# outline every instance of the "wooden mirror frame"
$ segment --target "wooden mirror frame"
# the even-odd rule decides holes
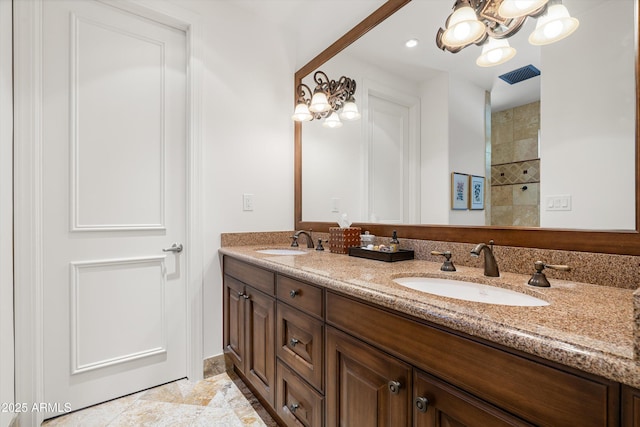
[[[352,224],[379,236],[391,236],[393,230],[397,230],[399,238],[472,243],[486,242],[493,239],[497,245],[629,255],[640,255],[640,235],[638,227],[640,223],[640,153],[638,137],[640,133],[640,84],[638,80],[640,69],[638,54],[640,43],[638,24],[640,20],[640,8],[636,7],[636,57],[635,61],[636,83],[636,147],[635,154],[636,166],[635,171],[636,223],[635,230],[621,231],[558,229],[523,227],[462,226],[446,225],[413,225],[366,223],[356,223]],[[388,0],[387,2],[295,73],[294,88],[300,84],[303,78],[320,67],[326,62],[412,0]],[[319,232],[328,232],[330,227],[338,226],[336,222],[311,222],[302,220],[302,126],[300,122],[295,122],[294,137],[294,221],[296,230],[304,229]]]

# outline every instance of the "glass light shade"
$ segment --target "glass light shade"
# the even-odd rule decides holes
[[[322,125],[323,127],[332,128],[338,128],[342,126],[343,124],[338,116],[335,112],[332,112],[324,121]]]
[[[477,58],[476,63],[478,66],[485,67],[495,66],[503,63],[514,57],[517,50],[510,46],[507,39],[502,39],[488,38],[488,41],[483,44],[482,52],[480,56]]]
[[[505,18],[515,18],[527,15],[539,9],[546,4],[549,0],[504,0],[499,7],[498,14]]]
[[[572,34],[579,27],[579,21],[575,18],[571,17],[566,7],[561,4],[553,4],[548,6],[547,12],[539,18],[535,30],[529,37],[529,42],[534,45],[546,45],[560,40]]]
[[[469,6],[462,6],[454,11],[449,20],[447,27],[442,36],[442,42],[449,47],[459,47],[468,45],[479,40],[485,34],[485,25],[478,20],[475,11]]]
[[[309,110],[308,106],[304,103],[298,103],[295,108],[294,113],[291,118],[296,121],[310,121],[313,117]]]
[[[324,92],[320,91],[316,91],[313,95],[309,109],[310,111],[320,113],[329,111],[331,109],[331,105],[329,104],[327,96]]]
[[[340,118],[347,121],[351,121],[358,120],[361,116],[358,110],[356,103],[353,101],[347,101],[344,105],[342,109],[340,114]]]

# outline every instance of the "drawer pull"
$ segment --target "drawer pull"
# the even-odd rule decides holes
[[[289,407],[290,411],[293,413],[295,413],[300,406],[299,404],[291,404]]]
[[[289,293],[290,297],[293,298],[294,298],[299,295],[299,291],[295,290],[291,290]]]
[[[393,394],[398,394],[400,390],[401,386],[401,383],[397,381],[389,381],[388,386],[389,391]]]
[[[418,410],[418,411],[423,413],[427,412],[429,402],[427,398],[423,397],[416,397],[414,401],[415,406]]]
[[[294,347],[299,343],[299,340],[294,338],[291,338],[290,343],[291,346]]]

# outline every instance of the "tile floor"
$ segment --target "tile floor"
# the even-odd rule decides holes
[[[169,426],[173,427],[186,426],[229,427],[279,427],[236,375],[224,372],[204,379],[198,382],[192,382],[184,379],[58,417],[44,422],[43,427],[65,426],[74,427],[116,427]]]

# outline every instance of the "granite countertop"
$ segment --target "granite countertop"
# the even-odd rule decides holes
[[[443,272],[439,270],[441,264],[422,260],[414,260],[389,263],[312,250],[303,255],[271,255],[258,253],[257,249],[275,248],[277,246],[223,246],[221,253],[297,278],[304,280],[449,328],[635,387],[640,388],[640,367],[634,352],[635,337],[637,332],[634,317],[634,290],[551,279],[551,288],[534,288],[526,284],[530,276],[505,272],[498,278],[484,277],[482,269],[456,265],[457,272]],[[420,276],[448,278],[471,281],[506,288],[528,294],[549,302],[549,306],[529,307],[517,307],[471,302],[433,295],[409,289],[395,283],[392,279],[407,276]]]

